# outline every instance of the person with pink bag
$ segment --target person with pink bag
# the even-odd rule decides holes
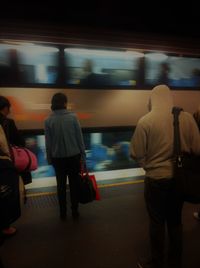
[[[17,220],[21,215],[20,203],[19,184],[19,175],[13,164],[13,163],[10,157],[9,149],[7,141],[2,125],[0,123],[0,240],[2,241],[4,238],[12,236],[16,233],[17,229],[14,227],[10,226],[13,222]]]
[[[200,132],[200,105],[197,110],[194,112],[193,116],[196,122]],[[194,218],[198,220],[199,222],[200,220],[200,208],[199,210],[194,212],[193,214]]]
[[[11,104],[7,98],[3,96],[0,96],[0,124],[2,127],[4,131],[5,135],[7,139],[8,146],[12,144],[12,145],[19,146],[25,146],[25,142],[18,129],[17,128],[14,120],[10,118],[7,117],[10,113]],[[25,184],[31,183],[32,181],[31,173],[29,172],[25,172],[19,173],[18,171],[18,177],[19,175],[21,176],[24,183]],[[11,227],[10,225],[3,229],[3,233],[6,237],[14,235],[17,231],[15,227]],[[11,159],[11,154],[10,157]]]

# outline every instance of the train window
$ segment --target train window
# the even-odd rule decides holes
[[[138,49],[126,49],[87,47],[79,47],[63,45],[50,44],[28,43],[16,41],[10,41],[2,40],[0,44],[0,86],[29,87],[53,87],[89,89],[146,89],[151,88],[157,84],[163,83],[168,85],[173,89],[194,88],[196,91],[200,86],[200,58],[194,56],[182,55],[180,56],[176,53],[164,53],[153,51],[142,52]]]
[[[101,171],[106,171],[120,169],[138,168],[139,166],[135,161],[130,158],[129,150],[130,142],[133,132],[128,130],[116,131],[109,129],[110,130],[95,132],[97,133],[83,133],[83,137],[85,142],[86,150],[86,158],[87,166],[88,170],[92,172]],[[38,169],[32,172],[33,178],[42,178],[55,176],[54,169],[47,163],[45,145],[45,139],[44,135],[26,135],[26,145],[30,150],[34,152],[37,157],[38,161]]]
[[[10,45],[8,45],[0,44],[0,84],[6,84],[12,81],[20,79],[19,78],[19,76],[18,67],[15,60],[14,60],[16,57],[16,51],[14,47]]]
[[[58,68],[57,66],[58,62],[57,57],[58,53],[58,49],[54,47],[47,46],[37,45],[30,43],[18,43],[16,44],[0,44],[0,79],[2,84],[12,84],[16,85],[23,84],[54,84],[56,83]]]
[[[66,82],[68,85],[81,87],[84,88],[97,88],[112,87],[121,88],[132,87],[137,86],[139,74],[139,66],[140,60],[143,56],[143,53],[138,52],[129,50],[120,51],[108,50],[87,49],[85,48],[81,49],[77,48],[65,48],[65,60],[68,71],[68,79]]]
[[[200,87],[200,58],[189,57],[183,56],[170,56],[166,54],[162,53],[145,53],[145,64],[146,68],[145,75],[145,83],[152,86],[156,84],[163,83],[167,84],[173,88],[196,87]]]
[[[130,149],[130,142],[132,135],[132,131],[121,131],[117,132],[107,131],[106,132],[88,133],[84,133],[83,137],[84,137],[86,148],[86,156],[87,166],[90,171],[104,171],[120,169],[137,168],[140,166],[130,158],[129,147]]]
[[[169,66],[170,70],[169,81],[169,85],[173,87],[199,87],[200,85],[200,59],[198,58],[177,57],[176,57],[170,57]]]

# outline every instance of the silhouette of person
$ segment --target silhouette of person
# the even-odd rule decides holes
[[[161,70],[160,75],[158,79],[158,83],[160,84],[164,84],[168,85],[169,81],[169,77],[168,77],[170,69],[168,64],[166,63],[162,63],[161,66]]]
[[[0,240],[2,240],[2,237],[9,237],[15,234],[17,230],[15,227],[9,226],[20,217],[21,213],[20,205],[19,184],[19,175],[12,162],[10,155],[8,143],[3,127],[0,122],[0,180]]]
[[[24,140],[20,134],[18,129],[17,128],[14,120],[8,117],[10,110],[11,105],[9,101],[6,97],[2,96],[0,96],[0,123],[5,133],[7,140],[8,144],[13,145],[22,146],[26,145]],[[10,236],[16,233],[16,228],[8,225],[4,228],[3,232],[5,236]],[[32,177],[30,172],[24,172],[19,174],[17,174],[21,176],[25,184],[30,182],[32,181]],[[16,182],[16,187],[18,187],[19,181],[17,184]],[[12,172],[10,168],[9,170],[10,174]],[[13,176],[15,176],[16,177],[17,176],[13,174]],[[25,190],[24,188],[24,192],[25,194]],[[25,199],[26,201],[26,196]]]
[[[149,268],[160,268],[164,267],[165,239],[165,225],[167,226],[169,238],[169,251],[168,260],[169,264],[177,268],[181,267],[182,249],[182,210],[183,202],[176,191],[175,182],[173,172],[173,117],[172,113],[173,101],[172,94],[167,85],[159,85],[154,87],[151,93],[149,104],[150,111],[140,119],[137,125],[131,141],[131,152],[132,158],[136,160],[144,169],[146,174],[144,190],[146,206],[149,217],[149,225],[151,252],[152,258],[145,263],[138,263],[138,267]],[[192,152],[195,154],[200,154],[200,135],[196,124],[192,115],[186,112],[182,112],[180,116],[180,123],[181,147],[183,152]]]
[[[68,175],[69,182],[72,216],[76,219],[79,215],[78,209],[79,203],[80,175],[79,174],[80,172],[81,160],[85,163],[86,156],[85,153],[85,146],[83,140],[81,128],[78,120],[75,114],[67,110],[67,98],[65,94],[61,93],[57,93],[52,97],[51,104],[51,108],[53,112],[45,121],[45,133],[46,145],[47,159],[49,164],[52,164],[55,170],[57,183],[57,191],[60,209],[60,217],[63,221],[66,217],[67,210],[66,197],[66,180]]]
[[[196,122],[200,132],[200,105],[193,115],[194,118]],[[193,214],[195,219],[199,220],[200,222],[200,209],[199,211],[195,211]]]

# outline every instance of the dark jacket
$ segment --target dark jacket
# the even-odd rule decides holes
[[[7,146],[7,142],[5,138],[4,139],[4,134],[5,133],[1,132],[1,136],[0,159],[0,230],[8,226],[20,217],[21,213],[20,209],[19,186],[19,175],[10,158],[7,153],[7,148],[6,151]]]
[[[14,120],[6,117],[0,113],[0,123],[2,126],[6,135],[7,139],[9,143],[9,144],[19,146],[25,146],[25,141],[21,135],[20,134],[19,130],[17,128]]]
[[[12,119],[6,117],[0,113],[0,123],[2,126],[6,135],[7,140],[10,145],[13,145],[25,147],[25,141],[23,137],[20,133],[20,132],[16,126],[15,121]],[[31,183],[32,181],[32,177],[31,172],[27,172],[21,172],[20,175],[22,178],[25,185]]]

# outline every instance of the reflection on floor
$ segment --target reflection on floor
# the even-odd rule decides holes
[[[143,197],[143,183],[137,184],[125,184],[120,186],[104,187],[100,188],[101,200],[80,206],[80,218],[75,221],[71,215],[69,200],[68,201],[68,213],[66,221],[62,221],[59,219],[57,198],[55,194],[28,197],[27,204],[22,207],[22,217],[14,224],[18,229],[18,233],[13,237],[7,240],[0,249],[0,255],[6,268],[53,268],[57,267],[62,268],[66,267],[71,268],[85,267],[90,268],[116,268],[129,267],[134,268],[138,257],[145,256],[149,253],[148,220]],[[200,223],[193,218],[193,211],[199,207],[197,206],[186,204],[183,211],[184,243],[184,251],[183,258],[184,264],[183,268],[196,268],[200,267],[199,247],[200,227]]]

